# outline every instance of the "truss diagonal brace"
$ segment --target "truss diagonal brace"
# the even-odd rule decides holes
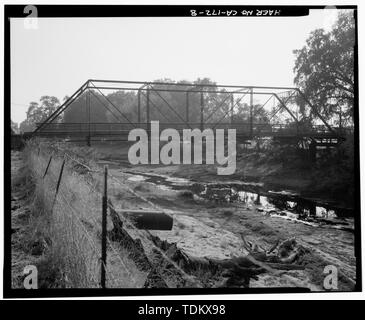
[[[282,106],[291,116],[296,122],[298,125],[299,123],[299,122],[297,118],[295,116],[286,105],[284,102],[284,101],[281,100],[276,93],[273,93],[273,94],[278,100]]]
[[[218,107],[215,108],[206,119],[205,121],[208,122],[208,121],[215,113],[215,112],[219,110],[228,99],[228,98],[233,96],[234,93],[231,93],[227,95],[224,99],[218,106]],[[237,92],[238,94],[242,92],[242,90],[246,90],[244,89],[239,89],[241,90],[237,90]],[[247,91],[246,91],[244,96],[249,92]],[[224,93],[226,92],[221,92]]]
[[[333,129],[326,121],[318,111],[316,107],[311,103],[300,89],[296,88],[296,89],[303,98],[317,115],[325,125],[332,133],[336,133]]]
[[[191,130],[192,128],[189,123],[186,122],[180,115],[166,100],[166,99],[161,96],[158,91],[151,86],[150,85],[151,90],[159,96],[165,103],[178,117],[183,123],[187,124],[190,128]]]
[[[149,98],[149,101],[156,109],[168,122],[172,122],[171,119],[167,118],[167,117],[158,107],[152,100],[153,99]],[[142,95],[147,98],[147,95],[142,92],[141,93]]]
[[[51,122],[61,113],[73,102],[85,91],[85,86],[88,86],[88,81],[86,81],[78,90],[74,92],[74,94],[70,97],[60,106],[45,120],[41,123],[39,127],[36,128],[32,133],[32,135],[39,131],[43,127]]]
[[[93,84],[94,88],[98,90],[98,91],[112,106],[117,110],[119,114],[121,114],[123,118],[124,118],[135,128],[136,128],[135,124],[129,120],[129,118],[124,115],[110,100],[109,98],[102,93],[98,87],[94,86],[95,85],[91,82]]]
[[[246,96],[249,91],[245,91],[247,92],[243,92],[243,96],[238,99],[231,107],[230,109],[235,108],[233,107],[238,106],[238,103]],[[213,129],[219,124],[220,124],[227,115],[231,110],[227,110],[229,111],[225,112],[218,122],[215,123],[213,127]],[[241,93],[242,95],[242,92]]]
[[[121,122],[119,118],[107,107],[95,93],[89,88],[89,89],[92,94],[104,107],[105,108],[112,114],[117,121]]]
[[[276,111],[272,110],[274,111],[271,116],[269,120],[270,122],[271,120],[272,119],[273,119],[276,114],[283,108],[283,106],[281,103],[279,107],[278,107]],[[291,93],[289,97],[286,98],[284,103],[287,103],[293,95],[294,93],[295,92]],[[271,99],[273,95],[269,98]],[[274,108],[275,110],[275,107]]]

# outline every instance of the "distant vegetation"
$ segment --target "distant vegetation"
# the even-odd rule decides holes
[[[27,111],[27,119],[20,123],[19,128],[20,132],[26,132],[33,131],[36,127],[36,123],[39,123],[43,121],[53,113],[60,104],[58,98],[51,96],[42,96],[39,102],[31,102]]]
[[[341,113],[341,120],[343,125],[348,126],[353,125],[354,107],[354,94],[355,90],[354,75],[354,68],[355,24],[352,11],[351,13],[340,13],[337,21],[330,32],[326,32],[322,29],[313,30],[306,42],[306,44],[301,50],[293,50],[296,56],[296,60],[294,70],[296,76],[294,80],[296,85],[300,88],[313,104],[317,106],[318,110],[327,120],[336,118],[338,123],[339,119],[338,115]]]

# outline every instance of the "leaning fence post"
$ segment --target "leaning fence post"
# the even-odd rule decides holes
[[[65,158],[63,161],[59,175],[58,181],[57,183],[56,190],[53,201],[52,205],[52,209],[51,209],[52,211],[56,200],[60,185],[62,177],[64,167],[65,163]]]
[[[105,288],[106,256],[106,238],[107,216],[107,184],[108,168],[106,165],[104,168],[104,191],[102,199],[102,237],[101,268],[101,288]]]
[[[44,179],[47,173],[52,159],[52,155],[51,155],[48,163],[46,169],[44,173],[43,178]]]

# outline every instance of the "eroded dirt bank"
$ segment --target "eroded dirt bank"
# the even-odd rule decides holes
[[[315,183],[316,177],[324,172],[314,166],[310,165],[305,168],[301,168],[302,163],[296,163],[289,159],[282,161],[265,161],[266,156],[262,153],[250,153],[238,151],[237,158],[236,169],[234,174],[227,176],[217,176],[217,165],[183,165],[163,166],[159,165],[137,166],[131,166],[128,160],[128,150],[131,144],[127,142],[110,144],[104,143],[94,143],[93,148],[97,153],[99,160],[103,160],[125,167],[142,172],[185,178],[192,180],[196,179],[200,182],[216,182],[239,181],[261,183],[264,190],[287,190],[313,200],[331,203],[335,206],[338,206],[349,209],[353,209],[353,202],[352,195],[348,196],[343,192],[338,193],[338,190],[342,190],[341,181],[335,181],[327,187]]]

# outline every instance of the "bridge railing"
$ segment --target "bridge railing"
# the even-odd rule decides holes
[[[298,135],[300,136],[314,134],[321,134],[325,135],[331,133],[327,127],[322,125],[313,125],[311,126],[291,123],[291,124],[245,123],[209,123],[191,122],[187,123],[175,122],[159,122],[159,131],[169,128],[173,128],[179,131],[186,129],[236,129],[236,135],[255,136],[289,136]],[[128,135],[129,131],[135,128],[141,128],[150,131],[150,125],[145,122],[127,123],[129,122],[119,123],[106,123],[50,123],[37,132],[38,135],[43,136],[102,136]]]

